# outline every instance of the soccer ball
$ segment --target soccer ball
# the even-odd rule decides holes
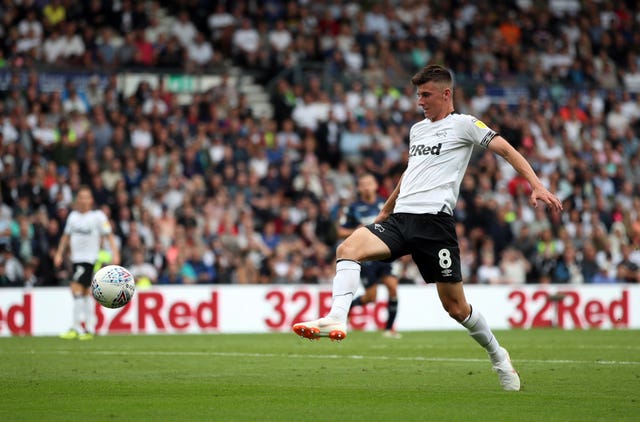
[[[135,292],[135,281],[133,276],[128,270],[121,266],[115,265],[109,265],[102,268],[96,272],[93,278],[91,286],[91,291],[95,300],[103,306],[109,308],[119,308],[127,304],[131,299]]]

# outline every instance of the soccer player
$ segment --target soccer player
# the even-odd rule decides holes
[[[365,289],[364,294],[355,298],[351,303],[351,307],[362,306],[375,301],[377,296],[377,284],[381,281],[388,289],[388,316],[385,326],[384,336],[390,338],[400,338],[400,334],[394,331],[393,327],[397,313],[398,306],[397,289],[399,280],[391,272],[391,263],[379,261],[371,261],[362,263],[362,279]],[[338,228],[338,234],[340,238],[345,238],[352,234],[358,227],[373,223],[384,206],[385,200],[378,195],[378,183],[375,177],[369,173],[364,173],[358,177],[357,187],[359,198],[345,209]]]
[[[93,210],[93,196],[89,187],[83,186],[77,192],[75,210],[71,211],[66,221],[62,237],[54,258],[54,265],[58,267],[62,264],[65,252],[68,245],[70,250],[70,257],[73,267],[72,279],[70,281],[70,286],[73,297],[73,324],[70,330],[59,336],[64,339],[73,339],[88,340],[93,338],[93,310],[94,302],[89,292],[94,270],[94,266],[98,258],[103,238],[108,240],[114,264],[119,264],[120,256],[109,220],[102,210]]]
[[[504,390],[515,391],[520,390],[520,379],[510,360],[507,350],[501,347],[479,310],[468,303],[464,294],[460,264],[460,255],[453,213],[462,180],[475,145],[487,149],[502,157],[531,184],[530,205],[536,208],[540,200],[556,212],[562,209],[561,201],[545,188],[526,159],[501,136],[473,116],[455,113],[453,102],[453,79],[448,69],[439,65],[428,65],[412,77],[411,82],[416,88],[418,106],[422,108],[425,118],[413,125],[410,131],[409,158],[407,168],[374,223],[357,229],[337,249],[336,273],[332,287],[333,299],[331,309],[326,316],[316,320],[294,324],[293,331],[300,336],[313,339],[324,336],[336,340],[344,339],[347,333],[346,319],[352,299],[358,287],[362,260],[392,260],[410,253],[425,281],[435,282],[440,300],[446,312],[466,328],[473,339],[486,349],[494,369]]]

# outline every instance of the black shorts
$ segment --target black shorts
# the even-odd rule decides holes
[[[375,285],[380,282],[383,277],[391,274],[391,264],[387,262],[375,261],[362,262],[361,275],[363,279],[363,284],[365,288],[368,288]]]
[[[92,283],[94,264],[86,263],[74,263],[73,268],[72,281],[77,282],[84,286],[88,288]]]
[[[375,223],[366,226],[369,230],[383,241],[391,251],[391,257],[383,262],[390,262],[402,256],[410,254],[417,266],[424,280],[429,283],[434,282],[457,282],[462,281],[460,262],[460,254],[457,237],[454,217],[443,212],[436,214],[413,214],[399,213],[393,214],[386,220],[381,223]]]

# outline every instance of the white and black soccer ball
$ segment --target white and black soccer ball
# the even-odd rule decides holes
[[[109,265],[102,268],[95,273],[92,282],[91,289],[94,299],[103,306],[109,308],[119,308],[125,306],[131,299],[135,292],[135,280],[132,274],[124,267],[117,265]]]

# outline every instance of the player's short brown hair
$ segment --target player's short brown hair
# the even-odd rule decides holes
[[[427,65],[412,77],[411,81],[414,86],[419,86],[429,82],[442,83],[452,87],[453,78],[449,70],[443,66],[435,64]]]

